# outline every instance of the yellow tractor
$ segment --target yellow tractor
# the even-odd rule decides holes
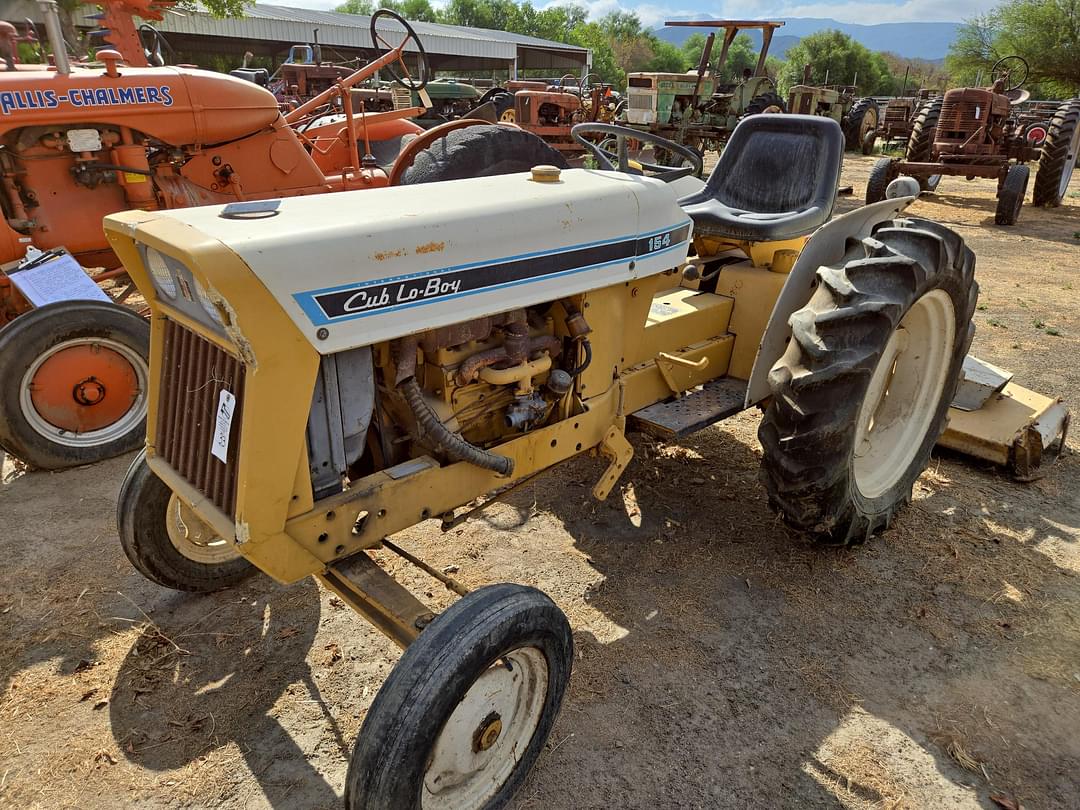
[[[387,539],[418,522],[441,517],[446,528],[473,512],[463,506],[585,453],[601,454],[608,462],[592,493],[607,498],[634,454],[626,432],[637,428],[673,440],[754,406],[762,407],[763,480],[771,503],[790,525],[824,543],[859,543],[885,527],[906,501],[943,430],[973,332],[975,258],[959,236],[937,223],[902,216],[919,192],[915,180],[897,179],[887,199],[831,220],[845,143],[839,124],[825,117],[753,116],[739,123],[708,182],[700,181],[700,154],[653,134],[602,124],[582,124],[574,133],[600,170],[535,167],[532,172],[265,202],[109,215],[108,239],[152,307],[148,434],[118,496],[119,531],[125,551],[140,573],[167,588],[205,592],[233,585],[257,569],[286,584],[312,575],[405,650],[367,713],[350,761],[344,801],[349,808],[502,808],[539,757],[565,694],[574,653],[570,626],[558,606],[537,589],[507,583],[470,590]],[[381,547],[400,554],[462,597],[438,616],[366,553]],[[631,139],[681,155],[689,166],[631,168],[626,151]]]

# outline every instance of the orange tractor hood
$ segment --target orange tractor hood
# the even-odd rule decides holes
[[[209,71],[170,67],[142,68],[120,67],[113,77],[103,69],[76,68],[67,76],[48,70],[0,72],[0,133],[28,126],[73,126],[81,122],[125,126],[172,145],[196,145],[221,143],[249,135],[271,125],[281,116],[274,95],[253,83]]]

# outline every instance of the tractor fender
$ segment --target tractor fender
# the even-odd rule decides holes
[[[839,262],[848,250],[851,240],[860,240],[871,235],[875,226],[897,216],[915,200],[916,196],[902,196],[863,206],[834,219],[822,226],[810,237],[795,263],[776,301],[765,330],[762,335],[748,384],[744,407],[749,407],[767,398],[771,392],[768,382],[768,374],[785,350],[791,331],[789,320],[791,315],[806,305],[812,293],[817,271],[821,266]]]

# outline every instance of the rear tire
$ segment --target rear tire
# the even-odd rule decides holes
[[[553,165],[564,169],[570,167],[565,158],[536,135],[517,128],[492,124],[471,126],[463,129],[453,130],[418,153],[412,163],[402,176],[401,185],[408,185],[530,171],[536,165]]]
[[[146,320],[122,306],[105,302],[77,300],[54,303],[24,313],[0,331],[0,446],[33,467],[54,470],[95,463],[133,450],[144,443],[148,382],[149,326]]]
[[[995,223],[999,225],[1011,226],[1016,224],[1025,198],[1030,175],[1029,166],[1017,164],[1010,167],[998,195],[995,216]]]
[[[542,751],[563,700],[573,658],[573,638],[565,615],[545,594],[531,587],[502,583],[472,591],[431,622],[408,647],[375,698],[365,718],[349,764],[345,792],[347,810],[418,810],[422,807],[443,806],[472,810],[504,807],[527,776]]]
[[[226,541],[213,535],[204,524],[183,508],[170,489],[156,475],[147,464],[144,450],[135,457],[125,477],[117,502],[117,527],[123,549],[133,566],[148,579],[158,585],[180,591],[207,593],[234,586],[255,572],[255,568]],[[174,521],[171,535],[169,521]]]
[[[933,147],[935,134],[943,103],[943,98],[935,98],[927,101],[916,113],[912,130],[905,149],[905,160],[912,162],[934,162]],[[933,175],[919,178],[920,188],[924,191],[935,191],[940,181],[942,175]]]
[[[1080,99],[1074,99],[1060,105],[1052,118],[1043,144],[1033,189],[1032,204],[1036,206],[1056,207],[1061,205],[1080,154]]]
[[[912,219],[882,224],[869,239],[850,248],[841,266],[818,269],[819,284],[806,307],[791,316],[793,338],[768,377],[774,395],[758,432],[763,449],[762,471],[771,506],[793,527],[821,543],[844,544],[860,542],[888,526],[895,511],[910,499],[913,483],[926,466],[931,450],[941,434],[974,330],[972,320],[979,289],[974,280],[974,255],[957,234],[934,222]]]
[[[874,99],[866,97],[856,100],[846,117],[843,124],[847,150],[854,151],[861,151],[863,155],[871,155],[876,138],[869,137],[876,133],[880,119],[880,110]]]
[[[786,105],[784,99],[778,94],[774,92],[767,92],[754,96],[748,103],[744,115],[760,114],[770,112],[777,113],[786,113]]]

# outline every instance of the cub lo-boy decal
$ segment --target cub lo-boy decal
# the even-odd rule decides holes
[[[555,276],[585,271],[600,266],[686,247],[690,226],[689,222],[643,236],[580,246],[553,252],[510,257],[481,265],[459,266],[333,288],[297,293],[293,296],[314,324],[318,325],[483,292],[502,287],[536,281]]]

